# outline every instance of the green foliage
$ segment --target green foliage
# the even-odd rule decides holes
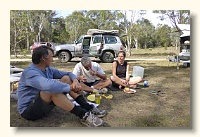
[[[142,18],[146,11],[140,10],[129,11],[111,10],[85,10],[75,11],[71,14],[65,17],[66,18],[60,17],[55,18],[55,11],[49,10],[11,10],[10,23],[10,49],[15,51],[24,49],[28,50],[32,43],[38,41],[46,41],[58,43],[62,44],[67,43],[72,43],[80,37],[81,35],[86,34],[88,29],[114,29],[119,30],[121,36],[125,34],[125,36],[121,38],[122,42],[129,48],[133,48],[137,47],[142,49],[158,47],[164,47],[166,48],[177,41],[175,38],[169,35],[172,29],[168,25],[163,25],[153,26],[150,20]],[[164,19],[175,16],[180,18],[180,22],[187,23],[189,22],[189,11],[185,10],[178,11],[166,10],[161,11],[154,11],[154,13],[161,13]],[[141,17],[137,21],[133,19],[136,19],[136,15]],[[165,16],[169,14],[172,16]],[[131,14],[129,16],[128,12]]]
[[[29,52],[28,50],[24,49],[23,48],[21,52],[22,54],[22,55],[26,56]]]

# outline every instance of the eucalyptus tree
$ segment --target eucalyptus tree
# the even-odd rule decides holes
[[[173,29],[175,31],[171,32],[171,34],[174,33],[173,35],[179,33],[179,36],[182,32],[178,26],[178,24],[190,24],[190,10],[154,10],[153,13],[156,13],[161,15],[158,17],[162,20],[169,19],[173,27],[174,29],[175,27],[175,30]],[[176,49],[177,51],[178,42],[179,44],[178,40],[179,42],[179,37],[175,36],[174,38],[175,40]]]
[[[48,10],[28,10],[26,11],[27,17],[27,24],[28,24],[31,36],[32,42],[40,42],[41,40],[41,35],[42,31],[46,31],[45,35],[43,32],[43,34],[44,36],[42,40],[44,41],[45,40],[50,40],[51,38],[51,26],[52,18],[56,15],[55,12],[56,11]]]
[[[27,25],[26,23],[26,19],[24,15],[24,12],[16,10],[11,10],[10,13],[10,45],[11,43],[10,47],[11,49],[13,48],[15,56],[17,57],[17,47],[19,50],[18,44],[19,46],[19,43],[23,41],[24,39],[25,41],[26,35],[26,29]]]
[[[181,31],[177,24],[190,24],[190,11],[188,10],[154,10],[153,13],[156,13],[161,15],[158,17],[162,20],[169,19],[173,27],[177,29],[177,31]]]
[[[136,21],[137,20],[143,17],[144,13],[145,14],[147,13],[143,10],[129,10],[131,11],[126,10],[124,11],[115,11],[116,16],[117,14],[117,19],[119,22],[120,31],[125,34],[127,35],[126,38],[126,42],[125,47],[126,45],[126,50],[127,54],[131,56],[131,50],[132,44],[136,44],[135,45],[136,48],[138,44],[138,34],[134,32],[138,31],[135,29],[138,28],[134,25]]]
[[[76,40],[77,40],[78,37],[86,33],[87,32],[86,28],[88,24],[87,25],[87,21],[86,17],[85,17],[83,12],[79,11],[74,11],[71,15],[67,16],[65,20],[65,27],[67,32],[69,32],[70,38],[70,42],[72,42]]]
[[[171,27],[170,27],[167,25],[160,25],[162,24],[158,25],[154,33],[153,32],[153,37],[155,41],[155,46],[158,47],[165,47],[165,49],[170,46],[172,41],[170,37]]]
[[[140,47],[141,48],[149,48],[151,47],[152,49],[153,45],[152,34],[154,33],[155,29],[155,28],[149,20],[147,19],[141,18],[143,19],[137,20],[138,31],[139,29],[138,35],[138,39]]]
[[[89,18],[92,23],[95,24],[96,27],[94,28],[99,29],[105,29],[109,30],[116,29],[117,27],[116,17],[114,13],[114,11],[108,10],[91,10],[87,12],[86,17]]]
[[[69,33],[66,31],[65,26],[65,19],[61,17],[59,18],[52,18],[51,27],[52,25],[52,42],[57,43],[62,43],[60,44],[68,43],[68,41],[70,37]]]

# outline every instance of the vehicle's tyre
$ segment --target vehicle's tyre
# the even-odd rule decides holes
[[[71,56],[69,52],[65,51],[63,51],[59,54],[58,59],[61,61],[59,62],[65,63],[69,62],[71,60]]]
[[[108,52],[104,52],[100,58],[101,61],[105,63],[112,63],[114,60],[114,54],[112,52],[106,51]]]

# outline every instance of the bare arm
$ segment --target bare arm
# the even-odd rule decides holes
[[[99,74],[97,71],[96,76],[104,80],[108,79],[107,78],[106,74]]]
[[[117,64],[116,62],[113,62],[112,67],[112,74],[116,79],[121,80],[116,74],[116,70]]]
[[[127,62],[126,73],[126,81],[129,81],[130,80],[129,69],[130,71],[130,66]]]
[[[108,79],[107,78],[106,74],[101,74],[97,72],[93,71],[90,67],[90,73],[92,76],[96,76],[95,75],[100,78],[104,80]]]

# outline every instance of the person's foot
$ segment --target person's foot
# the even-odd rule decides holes
[[[107,88],[103,88],[99,90],[98,89],[99,94],[105,94],[109,91],[108,90]]]
[[[98,90],[96,88],[95,90],[94,88],[93,93],[97,94],[96,93],[102,94],[106,94],[108,91],[108,89],[107,88],[103,88]]]
[[[95,115],[90,112],[86,112],[84,117],[83,118],[81,122],[83,122],[81,123],[89,127],[102,127],[104,123],[105,122],[101,119],[97,117],[95,117]]]
[[[133,84],[135,85],[129,85],[130,88],[132,88],[136,89],[137,88],[137,84]]]
[[[98,107],[93,106],[92,111],[91,109],[92,114],[93,114],[97,117],[101,118],[107,115],[108,113],[108,111],[106,110],[102,110],[102,111],[97,108]]]

